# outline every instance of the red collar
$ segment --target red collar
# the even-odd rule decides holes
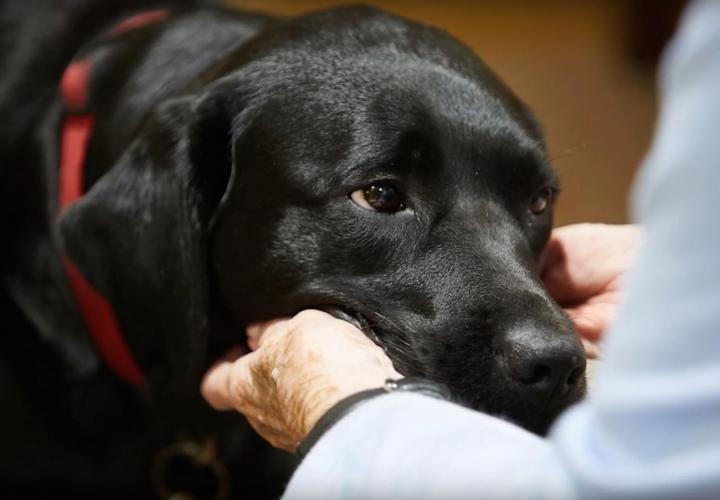
[[[93,131],[94,117],[88,109],[90,88],[89,84],[92,65],[92,55],[71,62],[64,73],[60,85],[61,96],[65,111],[61,133],[58,206],[61,212],[83,196],[86,149]],[[145,377],[125,341],[118,320],[111,303],[91,285],[66,255],[64,263],[69,282],[89,334],[99,353],[110,370],[122,380],[138,388],[145,385]],[[168,17],[169,10],[154,10],[132,16],[116,25],[109,33],[114,36],[147,24],[158,22]]]

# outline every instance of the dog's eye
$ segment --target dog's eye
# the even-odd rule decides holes
[[[555,189],[549,187],[545,187],[539,192],[531,199],[529,208],[532,213],[536,215],[539,215],[546,211],[548,207],[552,202],[555,195]]]
[[[386,213],[394,213],[405,209],[402,197],[398,189],[392,184],[385,182],[378,182],[357,190],[351,193],[350,197],[359,206],[368,210],[373,210]]]

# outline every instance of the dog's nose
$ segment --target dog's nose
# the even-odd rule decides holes
[[[537,327],[530,324],[514,329],[507,334],[502,351],[504,367],[511,378],[521,383],[534,394],[543,398],[561,398],[577,391],[585,372],[586,360],[582,344],[573,333],[551,331],[546,327]]]

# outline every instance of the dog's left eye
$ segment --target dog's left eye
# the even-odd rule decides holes
[[[355,191],[351,193],[350,197],[357,205],[368,210],[372,210],[387,213],[393,213],[401,211],[405,208],[402,196],[398,188],[388,182],[378,182]]]
[[[552,202],[555,195],[555,189],[549,187],[545,187],[539,192],[531,199],[529,208],[532,213],[536,215],[539,215],[545,212]]]

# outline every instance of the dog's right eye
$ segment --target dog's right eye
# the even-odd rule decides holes
[[[401,194],[397,187],[390,183],[386,182],[378,182],[355,191],[351,193],[350,198],[359,206],[366,209],[386,213],[395,213],[405,209],[404,202]]]
[[[536,215],[539,215],[545,212],[546,210],[552,203],[557,194],[557,188],[545,187],[531,199],[529,208],[530,212]]]

